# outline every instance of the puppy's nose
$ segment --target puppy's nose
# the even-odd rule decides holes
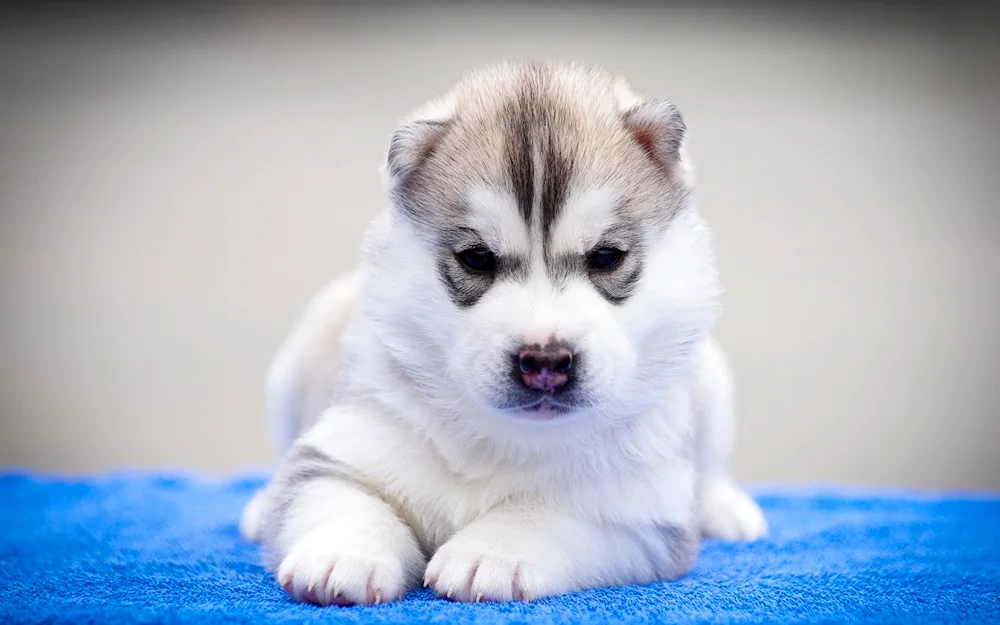
[[[573,362],[573,353],[566,344],[550,343],[544,346],[538,345],[527,345],[521,348],[518,358],[519,372],[523,381],[528,387],[549,393],[555,393],[567,385],[571,379]]]

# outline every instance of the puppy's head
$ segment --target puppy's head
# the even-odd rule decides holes
[[[545,65],[504,65],[475,72],[403,123],[392,137],[385,169],[393,209],[366,254],[374,272],[378,304],[372,310],[399,365],[433,401],[489,421],[567,423],[573,415],[604,422],[625,418],[653,402],[683,372],[690,347],[714,321],[717,287],[708,236],[690,201],[691,181],[683,146],[685,126],[679,111],[667,101],[636,96],[619,76],[573,66]]]

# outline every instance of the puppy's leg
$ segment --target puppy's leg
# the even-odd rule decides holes
[[[396,509],[359,475],[312,444],[299,441],[280,464],[262,511],[261,537],[280,585],[296,599],[322,605],[370,605],[399,599],[418,582],[425,560],[417,540]]]
[[[766,535],[768,530],[762,511],[749,495],[738,486],[732,477],[728,466],[734,440],[733,391],[732,377],[725,355],[716,341],[710,337],[700,346],[699,363],[695,385],[695,408],[701,421],[700,469],[702,476],[699,496],[702,533],[705,537],[729,540],[756,540]]]
[[[341,335],[355,309],[359,279],[355,272],[333,281],[312,299],[290,335],[282,346],[269,369],[266,382],[267,417],[272,438],[279,453],[285,453],[299,436],[313,425],[330,403],[333,392],[332,386],[339,360],[339,344]],[[245,507],[240,522],[240,531],[245,540],[255,542],[259,540],[260,512],[267,494],[266,489],[258,492]]]
[[[289,449],[298,437],[313,425],[332,400],[334,380],[339,362],[340,342],[341,336],[356,308],[360,278],[355,272],[334,280],[312,299],[279,351],[269,369],[266,382],[267,415],[272,436],[280,454]]]
[[[699,547],[698,529],[653,525],[639,528],[589,523],[536,504],[509,504],[493,510],[459,531],[435,553],[427,567],[424,584],[431,586],[437,595],[459,601],[528,601],[562,593],[602,586],[647,582],[678,577],[688,570],[696,558]]]
[[[258,491],[254,495],[244,508],[239,524],[239,530],[242,537],[246,540],[252,542],[256,542],[260,540],[260,535],[261,513],[266,501],[266,488]]]

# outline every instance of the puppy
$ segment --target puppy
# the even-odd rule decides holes
[[[696,211],[682,115],[669,101],[639,96],[617,75],[569,64],[506,64],[475,71],[402,123],[390,141],[384,172],[390,202],[368,231],[359,270],[334,282],[314,300],[275,361],[267,385],[273,435],[284,453],[270,484],[249,503],[241,523],[246,538],[260,541],[282,588],[299,600],[320,604],[371,604],[396,600],[422,582],[438,595],[459,601],[531,600],[582,589],[672,579],[686,572],[696,560],[701,537],[756,540],[768,531],[759,507],[732,480],[727,465],[732,435],[732,384],[724,355],[711,336],[721,301],[709,230]]]

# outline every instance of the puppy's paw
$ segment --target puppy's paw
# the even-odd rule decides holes
[[[276,577],[280,585],[297,600],[320,605],[372,605],[400,599],[408,589],[408,579],[402,559],[384,544],[380,544],[365,537],[347,535],[330,526],[320,526],[295,543],[279,566]]]
[[[733,541],[753,541],[765,537],[768,532],[768,527],[762,511],[756,502],[730,479],[720,477],[707,479],[702,486],[701,506],[702,532],[704,537]]]
[[[466,602],[482,602],[530,601],[554,593],[541,582],[545,576],[542,570],[514,548],[509,550],[500,548],[498,541],[482,541],[459,535],[442,546],[432,558],[427,567],[424,584],[432,588],[439,597]]]
[[[260,524],[266,490],[262,489],[256,493],[246,505],[243,511],[239,524],[239,530],[242,537],[249,542],[257,542],[261,539]]]

